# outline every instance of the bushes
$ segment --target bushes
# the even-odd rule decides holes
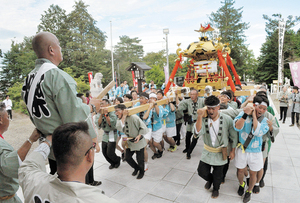
[[[16,82],[13,86],[8,89],[8,91],[7,95],[9,95],[11,100],[12,100],[13,105],[12,109],[16,111],[24,113],[28,115],[28,114],[27,110],[26,105],[21,96],[21,91],[23,84],[24,83]]]
[[[12,109],[16,111],[24,113],[28,115],[26,105],[21,96],[21,92],[23,84],[24,83],[18,82],[16,82],[13,86],[8,89],[8,91],[7,95],[9,95],[11,100],[12,100],[13,105]],[[77,92],[80,93],[84,93],[90,90],[90,87],[88,83],[85,83],[83,79],[84,77],[83,75],[78,78],[74,78],[74,76],[73,72],[71,68],[65,68],[64,71],[71,75],[73,77],[77,84]]]

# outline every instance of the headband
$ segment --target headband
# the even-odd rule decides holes
[[[224,93],[225,94],[221,94],[221,95],[225,95],[230,101],[231,99],[228,95]]]
[[[258,105],[256,106],[261,105],[268,107],[267,103],[265,102],[261,102],[260,104],[257,102],[256,101],[255,105]]]

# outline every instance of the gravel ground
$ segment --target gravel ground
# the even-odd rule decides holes
[[[3,134],[4,139],[11,145],[12,145],[15,150],[19,149],[22,145],[30,136],[34,129],[35,128],[30,119],[28,115],[17,113],[13,111],[12,113],[13,117],[13,119],[10,123],[8,130]],[[32,148],[31,149],[31,150],[35,149],[38,145],[38,143],[34,143]]]
[[[35,128],[28,115],[17,113],[13,111],[12,113],[13,115],[13,121],[10,121],[10,124],[8,129],[3,135],[4,139],[15,149],[19,149],[26,140],[28,139]],[[103,131],[98,131],[99,136],[98,137],[99,143],[102,139],[102,137]],[[30,151],[34,150],[38,145],[38,142],[37,142],[33,144],[33,146]]]

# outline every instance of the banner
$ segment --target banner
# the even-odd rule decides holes
[[[164,66],[165,80],[165,84],[169,83],[168,82],[169,76],[169,70],[167,66]]]
[[[300,87],[300,62],[292,62],[294,63],[289,63],[290,68],[293,81],[294,85],[295,86]]]
[[[117,75],[116,70],[114,74],[115,74],[115,88],[119,87],[118,86],[117,81]]]
[[[89,85],[90,83],[91,85],[91,83],[93,79],[93,77],[92,72],[88,72]]]
[[[133,70],[132,72],[133,86],[136,87],[138,86],[138,84],[136,80],[135,79],[135,75]]]

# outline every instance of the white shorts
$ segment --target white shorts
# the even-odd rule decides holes
[[[263,167],[263,156],[262,152],[256,153],[250,153],[248,152],[242,153],[242,150],[239,148],[236,149],[235,160],[235,164],[236,168],[241,169],[245,168],[248,165],[251,171],[260,171]]]
[[[176,135],[176,126],[173,127],[167,128],[166,129],[166,133],[167,137],[172,137]]]
[[[155,131],[152,131],[151,136],[153,138],[154,142],[159,143],[162,141],[162,128],[160,128],[160,129],[154,132]]]
[[[164,124],[162,124],[162,129],[161,127],[162,131],[162,134],[166,134],[166,125]]]
[[[146,140],[147,138],[148,142],[151,138],[152,130],[151,128],[148,128],[148,133],[144,135],[143,135]]]

